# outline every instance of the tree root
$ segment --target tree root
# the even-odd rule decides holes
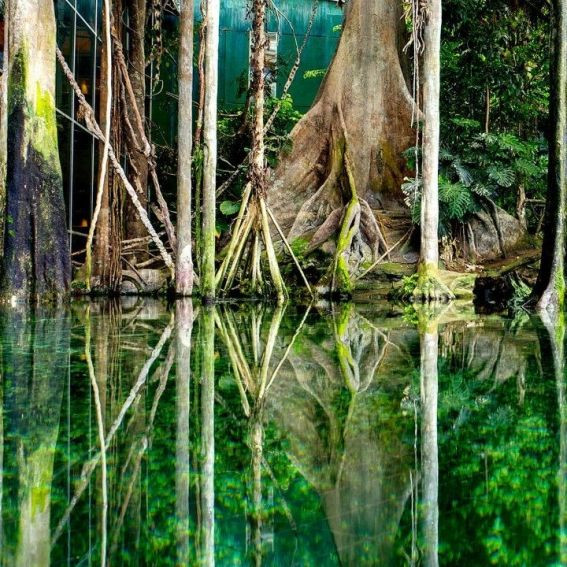
[[[283,302],[287,294],[277,259],[270,231],[268,210],[263,197],[256,195],[252,196],[252,187],[249,183],[245,190],[239,213],[232,234],[225,257],[216,275],[216,282],[223,294],[228,294],[232,288],[239,271],[241,287],[248,287],[251,294],[257,296],[267,296],[274,292],[279,303]],[[262,242],[266,255],[271,283],[271,290],[267,283],[267,279],[263,272],[261,253],[261,246]],[[242,265],[245,250],[249,250],[248,261]]]
[[[418,268],[417,278],[415,287],[412,293],[412,297],[415,302],[429,303],[432,302],[447,302],[453,300],[455,297],[453,293],[441,279],[437,267],[425,264],[421,264]]]

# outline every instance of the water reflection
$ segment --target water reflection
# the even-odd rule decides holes
[[[339,305],[309,308],[252,304],[203,307],[184,299],[169,307],[156,300],[76,304],[66,311],[0,312],[1,415],[0,428],[0,556],[2,565],[310,565],[567,564],[567,405],[565,389],[564,333],[562,321],[476,316],[452,308],[380,314],[374,306]]]

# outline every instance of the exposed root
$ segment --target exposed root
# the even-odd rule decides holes
[[[285,299],[287,293],[279,267],[270,231],[268,210],[263,197],[252,195],[251,184],[245,190],[239,213],[225,257],[216,275],[216,282],[224,296],[230,293],[238,275],[241,289],[247,289],[254,296],[268,296],[274,293],[279,303]],[[261,250],[262,243],[266,256],[271,286],[267,285],[268,281],[262,265]],[[245,250],[249,250],[248,261],[243,263]]]
[[[413,291],[412,296],[414,301],[423,303],[446,302],[453,300],[455,297],[453,293],[442,280],[439,275],[438,269],[434,266],[425,264],[421,264],[418,269],[416,285]]]

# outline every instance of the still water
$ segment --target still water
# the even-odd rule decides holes
[[[513,319],[462,312],[452,306],[426,313],[373,305],[277,308],[252,304],[204,308],[186,301],[169,306],[157,301],[135,300],[119,303],[74,303],[69,310],[1,311],[0,318],[1,415],[0,430],[0,564],[9,566],[120,565],[274,565],[278,566],[463,565],[567,565],[567,402],[562,333],[549,322],[522,315]]]

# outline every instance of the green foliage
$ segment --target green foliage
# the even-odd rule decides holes
[[[254,109],[252,105],[246,117],[240,112],[219,111],[218,125],[219,165],[217,181],[219,185],[231,176],[234,169],[238,165],[239,174],[223,196],[224,200],[220,202],[219,211],[225,218],[232,217],[238,212],[243,189],[247,181],[248,165],[245,161],[251,146],[251,134],[249,126],[253,118]],[[265,108],[265,121],[269,118],[278,105],[279,109],[270,131],[266,135],[264,140],[265,144],[266,160],[269,167],[274,168],[282,154],[290,151],[291,147],[290,132],[302,115],[295,107],[291,96],[287,95],[280,98],[267,98]],[[217,229],[222,233],[228,229],[229,224],[220,219]]]
[[[234,201],[226,200],[222,201],[219,207],[220,210],[223,215],[230,216],[235,214],[239,211],[240,207],[239,203]]]
[[[473,119],[455,118],[451,120],[453,127],[452,136],[446,140],[451,146],[441,148],[439,162],[440,172],[439,179],[440,229],[443,234],[449,232],[453,223],[466,221],[470,214],[479,209],[488,197],[514,215],[518,186],[523,186],[528,198],[543,198],[546,192],[548,155],[544,138],[524,140],[509,132],[487,134],[480,131],[480,124]],[[402,188],[411,207],[414,222],[419,224],[420,214],[421,179],[406,179]],[[409,168],[415,169],[415,148],[411,148],[405,153]],[[422,157],[418,151],[418,161]]]

